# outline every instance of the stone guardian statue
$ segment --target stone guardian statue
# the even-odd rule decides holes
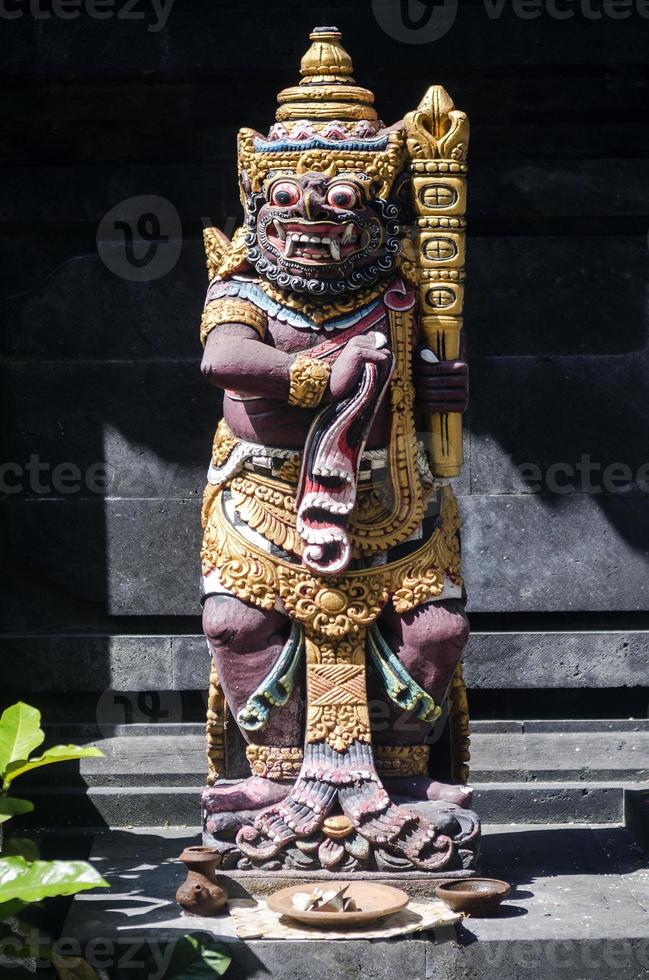
[[[405,876],[471,874],[478,853],[479,821],[469,806],[466,702],[459,663],[468,633],[460,560],[459,513],[448,481],[461,467],[461,415],[467,404],[467,366],[460,358],[468,123],[441,87],[431,87],[418,109],[388,128],[377,118],[372,92],[355,84],[351,60],[335,27],[314,29],[297,86],[280,91],[275,122],[266,136],[243,128],[238,139],[239,180],[245,222],[230,241],[213,228],[206,232],[210,282],[201,325],[204,377],[225,392],[223,414],[216,431],[203,506],[203,623],[213,662],[208,725],[212,776],[203,796],[205,842],[219,848],[223,870]],[[251,776],[234,781],[223,778],[223,715],[228,709],[244,737]]]

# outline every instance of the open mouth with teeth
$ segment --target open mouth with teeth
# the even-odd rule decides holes
[[[344,261],[353,254],[364,249],[369,244],[370,236],[368,230],[361,230],[353,220],[340,224],[328,222],[305,222],[275,218],[266,225],[265,233],[270,245],[274,246],[283,257],[308,265],[318,265]]]

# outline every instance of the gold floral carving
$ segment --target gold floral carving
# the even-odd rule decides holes
[[[308,742],[326,741],[334,749],[341,752],[346,750],[355,740],[370,744],[371,736],[367,706],[367,697],[364,702],[351,705],[327,705],[319,706],[309,704],[307,716],[307,731],[306,738]]]
[[[284,487],[281,483],[269,480],[259,473],[249,473],[229,480],[229,488],[238,514],[249,526],[283,549],[299,556],[303,554],[304,544],[296,529],[295,493],[301,465],[299,453],[286,461],[279,470],[278,477],[289,486]],[[361,487],[358,492],[354,509],[349,519],[348,533],[354,558],[364,554],[364,525],[373,520],[379,520],[385,512],[385,494],[381,494],[381,487]],[[204,510],[208,512],[215,499],[216,488],[209,484],[206,489]]]
[[[226,462],[239,440],[233,435],[225,419],[221,419],[218,423],[213,442],[211,462],[214,467],[221,467]]]
[[[374,622],[391,596],[397,612],[403,613],[442,593],[445,573],[455,584],[461,584],[459,529],[460,520],[455,498],[450,488],[444,487],[441,492],[441,508],[439,526],[420,548],[395,562],[372,569],[353,571],[330,579],[317,576],[302,567],[263,551],[245,538],[230,524],[222,509],[221,490],[214,497],[205,529],[201,554],[205,574],[217,567],[223,584],[241,599],[261,608],[272,609],[279,595],[289,616],[325,637],[338,638],[357,631]],[[285,533],[283,528],[278,531],[278,536]]]
[[[219,491],[219,487],[215,485],[208,483],[205,487],[203,495],[201,514],[201,525],[203,529],[207,526],[215,501]]]
[[[288,404],[304,408],[316,408],[320,403],[325,393],[331,372],[331,368],[328,363],[302,355],[298,355],[289,368],[289,385]]]
[[[216,275],[221,265],[231,250],[232,244],[229,238],[219,229],[215,227],[206,227],[203,231],[203,237],[208,275],[210,282]]]
[[[222,513],[221,504],[221,492],[219,492],[213,506],[204,532],[201,550],[201,562],[204,576],[217,567],[220,580],[234,595],[260,608],[270,610],[275,604],[277,576],[272,557],[256,549],[230,526]]]
[[[355,741],[372,742],[367,702],[365,667],[361,664],[338,663],[328,664],[309,663],[307,653],[307,687],[308,699],[306,737],[307,742],[327,741],[336,751],[344,751]]]
[[[304,545],[295,527],[295,491],[282,492],[276,484],[272,484],[256,474],[248,476],[234,478],[229,486],[233,501],[239,515],[249,526],[258,531],[268,540],[284,550],[298,555],[302,554]]]
[[[452,99],[442,86],[431,86],[416,110],[408,114],[404,119],[409,155],[416,160],[426,160],[437,157],[446,161],[465,161],[468,152],[469,132],[469,122],[466,113],[456,110]]]
[[[263,340],[267,327],[267,318],[265,313],[248,301],[233,297],[228,297],[211,301],[206,305],[201,318],[200,338],[203,345],[214,328],[225,324],[243,324],[252,328]]]
[[[217,778],[225,772],[225,732],[224,728],[226,707],[223,693],[219,683],[215,664],[212,660],[211,666],[206,725],[207,743],[208,773],[207,781],[209,785],[213,785]]]
[[[275,780],[295,780],[299,774],[303,758],[303,750],[298,747],[281,747],[249,744],[246,748],[246,756],[253,776],[258,776]]]
[[[312,663],[328,665],[338,663],[364,663],[364,650],[360,647],[358,635],[354,634],[345,637],[332,639],[319,634],[316,639],[308,630],[305,636],[305,644],[307,660]]]
[[[239,130],[238,149],[239,172],[244,171],[247,175],[253,191],[260,191],[269,173],[285,170],[300,174],[328,171],[331,176],[352,172],[365,173],[377,182],[377,197],[387,198],[394,180],[403,168],[406,160],[406,149],[404,135],[401,131],[388,132],[388,146],[382,150],[289,150],[277,151],[255,150],[255,141],[260,135],[248,127]],[[350,106],[350,115],[354,118],[366,118],[366,110],[361,106]],[[308,110],[317,118],[325,118],[314,105]]]
[[[247,264],[246,231],[244,227],[236,229],[231,241],[219,228],[210,227],[204,229],[203,235],[208,273],[211,282],[215,278],[223,279],[245,268]]]
[[[431,538],[434,542],[435,561],[431,562],[430,555],[423,555],[419,560],[413,555],[413,561],[401,575],[398,583],[393,583],[392,599],[395,610],[398,614],[406,612],[430,598],[441,593],[446,575],[456,584],[461,584],[461,566],[459,536],[461,522],[456,499],[448,487],[442,488],[440,522]]]
[[[374,745],[374,755],[378,770],[384,778],[428,775],[430,748],[426,745]]]
[[[303,748],[298,746],[284,747],[249,745],[245,748],[252,775],[277,780],[293,780],[298,777],[303,759]],[[378,772],[384,778],[410,777],[428,774],[430,747],[425,745],[375,745],[373,750]],[[330,836],[334,837],[336,831],[340,829],[342,837],[343,824],[338,828],[337,824],[332,823]],[[347,818],[333,817],[332,821]],[[322,826],[326,834],[326,825]]]
[[[302,567],[282,562],[277,565],[279,595],[289,616],[307,627],[314,633],[333,639],[359,632],[377,619],[389,598],[386,577],[383,571],[366,571],[337,576],[330,580],[314,575]]]

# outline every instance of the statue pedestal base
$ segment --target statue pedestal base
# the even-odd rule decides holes
[[[384,880],[392,875],[403,881],[418,882],[475,875],[480,843],[480,822],[473,811],[446,800],[419,799],[390,794],[393,803],[423,820],[453,845],[447,862],[433,870],[418,867],[399,853],[399,840],[382,847],[363,839],[362,828],[357,829],[339,812],[332,812],[317,831],[308,838],[291,841],[263,860],[250,860],[238,845],[238,835],[243,827],[252,827],[257,819],[287,796],[293,788],[292,782],[280,783],[253,777],[248,780],[218,782],[204,791],[203,841],[206,846],[214,847],[221,855],[219,870],[242,882],[250,881],[250,890],[259,891],[261,880],[291,883],[299,881],[356,878]]]

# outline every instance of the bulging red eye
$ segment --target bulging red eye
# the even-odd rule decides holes
[[[300,198],[300,190],[297,185],[289,181],[280,181],[272,187],[270,197],[271,204],[278,206],[291,206],[297,204]]]
[[[359,200],[358,190],[351,184],[347,183],[336,183],[328,189],[326,197],[327,203],[335,207],[350,209],[358,206]]]

